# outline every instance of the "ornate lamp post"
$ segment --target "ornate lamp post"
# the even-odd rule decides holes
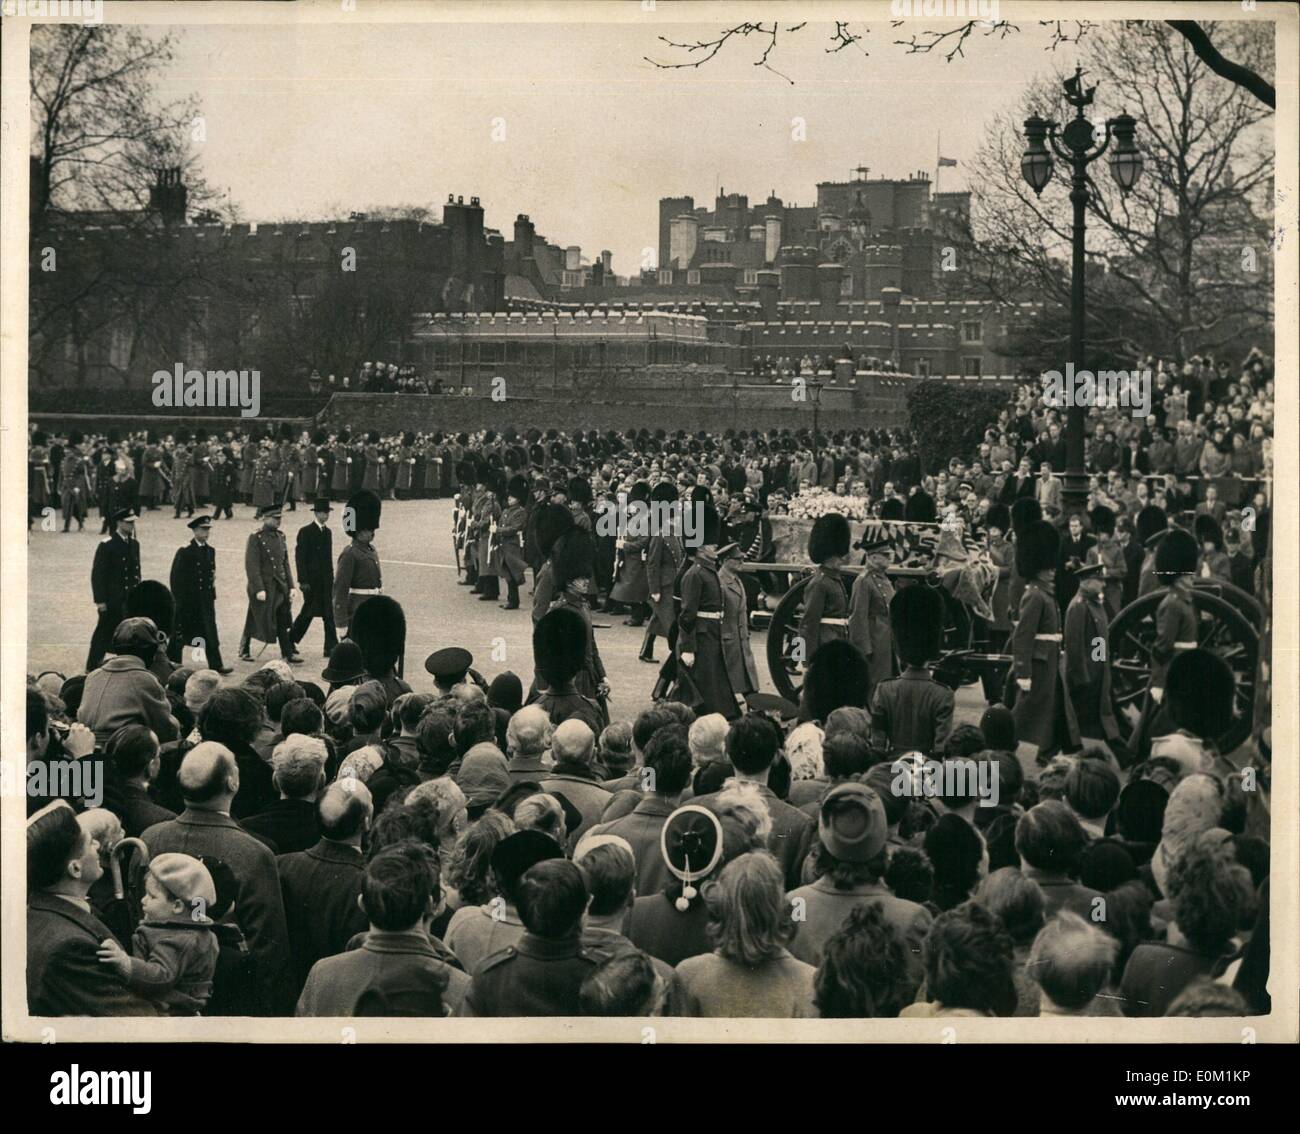
[[[1110,168],[1113,177],[1123,194],[1129,192],[1139,179],[1144,162],[1134,142],[1136,123],[1127,113],[1107,120],[1101,144],[1095,144],[1096,127],[1084,116],[1084,108],[1092,104],[1096,87],[1082,89],[1082,70],[1078,66],[1073,77],[1064,81],[1065,99],[1076,108],[1076,115],[1063,128],[1034,114],[1024,122],[1024,134],[1028,147],[1021,159],[1022,176],[1038,196],[1048,184],[1053,174],[1053,151],[1069,168],[1071,175],[1070,199],[1073,206],[1070,357],[1076,373],[1085,369],[1085,241],[1088,188],[1086,171],[1089,164],[1111,148]],[[1065,511],[1080,511],[1085,506],[1087,491],[1084,450],[1084,420],[1086,407],[1072,403],[1067,406],[1066,433],[1066,468],[1063,480]]]

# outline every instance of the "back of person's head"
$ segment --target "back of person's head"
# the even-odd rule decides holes
[[[822,745],[822,756],[826,775],[832,780],[841,780],[863,775],[870,769],[873,757],[869,742],[855,731],[839,731],[824,738]]]
[[[689,744],[694,763],[697,767],[724,758],[725,748],[729,727],[726,718],[717,712],[699,718],[690,725],[688,735]]]
[[[910,847],[897,847],[889,856],[885,874],[885,883],[896,897],[921,904],[930,901],[934,883],[934,869],[928,858],[921,849]]]
[[[69,863],[82,853],[86,836],[78,822],[73,808],[64,801],[56,801],[37,812],[27,820],[26,839],[28,888],[33,891],[47,889],[64,880],[68,875]]]
[[[1031,943],[1045,922],[1044,894],[1038,884],[1014,867],[1003,867],[991,872],[980,884],[975,899],[998,918],[1015,943],[1022,945]]]
[[[460,833],[451,851],[448,864],[448,881],[456,890],[462,903],[469,906],[485,904],[493,895],[491,868],[492,855],[498,844],[516,830],[512,819],[499,811],[489,810]]]
[[[600,761],[612,776],[625,773],[633,768],[635,757],[632,748],[632,725],[625,721],[611,723],[601,732],[598,744]]]
[[[637,948],[619,952],[607,958],[588,974],[579,990],[579,1005],[584,1015],[614,1017],[643,1017],[651,1014],[658,992],[658,982],[655,970],[648,956]]]
[[[732,778],[725,783],[721,789],[709,797],[707,805],[718,817],[732,819],[749,839],[753,848],[765,847],[772,832],[771,809],[757,784]]]
[[[1239,1017],[1253,1014],[1246,1001],[1232,986],[1204,977],[1193,981],[1172,1001],[1165,1013],[1165,1018],[1178,1017],[1202,1018],[1207,1017]]]
[[[556,726],[551,738],[552,757],[557,764],[562,763],[589,767],[595,756],[595,736],[588,724],[576,718],[571,718]]]
[[[357,687],[353,697],[351,707],[351,723],[356,734],[361,735],[376,732],[381,729],[387,716],[388,708],[385,690],[382,684],[376,681],[368,681]]]
[[[1209,830],[1189,841],[1168,870],[1166,889],[1171,902],[1178,930],[1193,948],[1208,956],[1226,952],[1243,919],[1243,911],[1252,905],[1254,889],[1248,871],[1235,861],[1230,840],[1222,830]]]
[[[355,837],[363,831],[373,814],[373,802],[369,789],[356,778],[336,781],[328,786],[317,802],[317,819],[322,836],[333,841],[346,841]]]
[[[898,932],[886,918],[879,902],[854,906],[838,931],[824,943],[822,959],[814,981],[815,1003],[822,1018],[893,1018],[914,999],[918,982],[910,970],[906,948]]]
[[[1073,756],[1058,755],[1054,757],[1043,767],[1034,783],[1036,785],[1038,802],[1055,801],[1064,801],[1066,796],[1066,785],[1075,761]]]
[[[1014,948],[1012,940],[996,917],[978,902],[970,901],[939,914],[933,923],[924,943],[924,960],[927,996],[948,1009],[966,1009],[990,1015],[1009,1016],[1014,1012],[1018,997],[1014,981]]]
[[[507,728],[507,742],[512,754],[519,756],[535,755],[544,751],[551,742],[552,736],[552,727],[547,711],[536,705],[530,705],[523,708],[511,716]]]
[[[1087,1006],[1107,983],[1113,970],[1118,944],[1113,937],[1070,910],[1061,910],[1034,938],[1027,969],[1051,1002],[1062,1008],[1077,1011]]]
[[[105,754],[112,771],[124,780],[134,779],[145,774],[153,760],[159,755],[160,746],[158,738],[148,726],[140,724],[128,724],[116,730],[106,745]]]
[[[666,701],[661,703],[661,707],[671,719],[672,723],[680,725],[688,730],[697,718],[691,707],[680,701]]]
[[[538,792],[527,796],[513,808],[512,816],[518,830],[537,830],[555,839],[562,847],[565,843],[566,835],[564,810],[558,799],[551,794]]]
[[[709,916],[709,936],[717,953],[728,960],[752,967],[758,966],[780,955],[798,930],[789,903],[785,900],[783,874],[775,859],[767,851],[754,851],[740,856],[727,864],[718,876],[717,883],[704,892]]]
[[[439,708],[431,708],[425,713],[420,722],[416,738],[416,745],[422,769],[437,775],[445,773],[457,756],[457,748],[453,740],[454,716]]]
[[[1018,733],[1014,716],[1011,710],[1002,704],[993,704],[986,709],[980,721],[979,728],[989,748],[1014,752],[1018,744]]]
[[[184,755],[178,771],[178,783],[184,801],[188,804],[203,804],[235,795],[237,781],[237,766],[233,753],[225,745],[206,739]]]
[[[986,748],[988,744],[983,733],[976,725],[962,724],[953,728],[944,745],[943,754],[949,758],[972,756]]]
[[[745,715],[735,722],[727,734],[726,743],[727,758],[737,771],[747,775],[761,774],[771,767],[779,748],[779,738],[770,721],[757,715]]]
[[[589,897],[582,873],[571,861],[561,858],[538,863],[527,870],[519,881],[516,892],[516,903],[521,921],[529,932],[546,939],[562,939],[575,933],[580,927]]]
[[[322,733],[324,725],[324,717],[321,709],[310,697],[300,696],[287,702],[281,710],[280,717],[281,735],[286,738],[293,735],[318,735]]]
[[[325,764],[329,756],[323,739],[303,734],[294,734],[281,741],[272,751],[272,765],[274,782],[279,791],[291,799],[300,799],[310,795],[323,785]]]
[[[665,704],[656,704],[640,713],[632,726],[632,741],[637,751],[643,753],[654,735],[661,730],[677,723],[676,717],[668,711]]]
[[[280,724],[283,710],[288,704],[296,700],[306,698],[303,689],[295,682],[281,682],[268,689],[265,700],[265,709],[267,717],[272,724]]]
[[[925,834],[924,849],[935,870],[933,900],[943,909],[952,908],[969,898],[979,881],[981,861],[984,848],[979,835],[969,822],[955,814],[946,814]]]
[[[39,689],[29,686],[26,691],[26,738],[29,743],[41,735],[47,732],[49,725],[49,712],[46,698]]]
[[[1066,779],[1066,800],[1075,813],[1083,818],[1096,821],[1104,819],[1115,805],[1120,793],[1119,777],[1109,763],[1104,753],[1098,750],[1087,750],[1075,762]]]
[[[674,724],[660,729],[653,735],[644,751],[644,766],[653,776],[647,780],[648,790],[663,795],[677,795],[685,788],[690,778],[692,766],[687,730],[683,725]]]
[[[829,713],[824,722],[824,742],[836,735],[846,733],[854,735],[866,742],[870,741],[872,733],[871,717],[868,710],[859,706],[842,706]]]
[[[484,699],[462,703],[457,709],[453,733],[459,754],[463,756],[476,744],[485,741],[492,741],[495,736],[495,718],[493,712]]]
[[[582,872],[591,900],[588,912],[594,917],[603,917],[618,913],[628,905],[634,895],[636,876],[636,864],[634,854],[629,844],[617,836],[593,836],[590,841],[581,844],[575,849],[574,862]]]
[[[386,931],[401,931],[413,928],[441,898],[437,855],[428,847],[412,840],[390,845],[370,859],[365,868],[362,884],[362,900],[367,917],[375,928]]]
[[[413,693],[403,695],[396,715],[398,725],[403,732],[416,734],[425,712],[433,702],[433,698],[429,694]]]
[[[248,690],[241,688],[219,688],[213,692],[198,715],[198,730],[202,739],[235,748],[247,746],[256,734],[261,722],[261,711],[258,701]]]
[[[1019,819],[1016,830],[1015,845],[1017,853],[1027,865],[1040,870],[1069,875],[1074,872],[1087,840],[1079,821],[1064,802],[1049,800],[1035,805]]]
[[[1023,768],[1014,749],[1008,750],[990,748],[980,754],[978,758],[991,760],[996,763],[998,798],[998,804],[1003,807],[1009,807],[1021,801],[1025,781]]]

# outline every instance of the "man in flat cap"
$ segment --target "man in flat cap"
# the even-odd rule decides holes
[[[140,550],[134,534],[137,514],[133,508],[123,506],[109,517],[114,531],[97,546],[92,569],[92,594],[99,616],[91,641],[86,667],[87,673],[96,668],[102,660],[117,626],[123,617],[127,594],[141,581]]]
[[[249,648],[251,637],[265,642],[278,641],[284,660],[295,664],[304,660],[297,653],[292,642],[290,623],[290,603],[295,591],[285,535],[279,530],[281,519],[281,506],[275,503],[259,507],[257,515],[262,525],[248,537],[245,560],[249,606],[239,650],[240,660],[253,661]]]
[[[233,670],[222,661],[215,612],[215,551],[208,543],[212,527],[212,516],[201,515],[187,523],[192,535],[191,541],[177,550],[174,556],[170,574],[170,587],[175,605],[175,630],[170,641],[168,653],[172,660],[180,664],[184,662],[183,650],[197,642],[206,656],[206,666],[226,675]]]

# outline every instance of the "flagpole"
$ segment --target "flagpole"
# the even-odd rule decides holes
[[[941,141],[941,131],[937,129],[936,152],[936,162],[933,195],[937,197],[939,190],[939,182],[941,166],[941,156],[942,152]]]

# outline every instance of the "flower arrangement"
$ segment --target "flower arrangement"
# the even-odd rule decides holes
[[[785,514],[793,518],[814,519],[827,514],[838,513],[851,520],[866,520],[869,516],[868,501],[860,497],[838,495],[822,487],[806,487],[790,499]]]

